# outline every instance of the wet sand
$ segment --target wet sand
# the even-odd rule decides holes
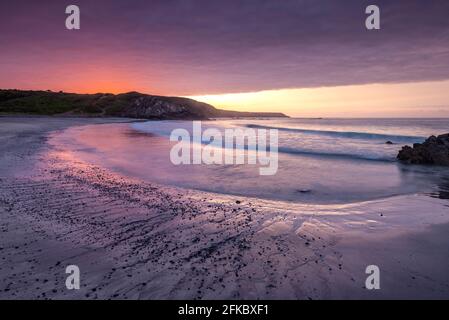
[[[77,158],[63,146],[47,144],[48,136],[75,125],[122,121],[110,119],[6,118],[0,118],[0,299],[307,299],[449,298],[449,209],[447,200],[431,198],[425,195],[412,195],[344,205],[309,205],[222,195],[165,186],[132,178]],[[378,265],[381,271],[381,290],[365,290],[365,267],[372,264]],[[65,267],[72,264],[79,266],[81,273],[81,290],[68,290],[65,286]]]

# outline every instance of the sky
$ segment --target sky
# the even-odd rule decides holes
[[[373,1],[355,0],[232,0],[222,1],[200,0],[108,0],[34,1],[0,1],[0,88],[9,88],[64,91],[85,93],[137,91],[150,94],[188,96],[228,109],[255,111],[279,111],[294,116],[372,116],[449,117],[449,0],[377,0]],[[381,30],[369,31],[365,28],[365,8],[370,4],[379,5],[381,12]],[[71,4],[79,5],[81,12],[81,30],[65,29],[65,7]]]

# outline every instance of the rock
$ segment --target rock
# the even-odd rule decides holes
[[[395,144],[391,141],[387,141],[386,144],[388,145],[392,145]]]
[[[122,108],[121,116],[136,118],[155,119],[206,119],[213,116],[216,110],[215,108],[210,105],[193,100],[185,98],[167,97],[144,95],[137,93],[127,93],[127,99],[133,101],[127,108]]]
[[[449,166],[449,133],[437,137],[433,136],[429,137],[423,144],[417,143],[412,146],[414,147],[405,146],[400,150],[398,154],[397,159],[407,164],[425,164],[434,165]]]

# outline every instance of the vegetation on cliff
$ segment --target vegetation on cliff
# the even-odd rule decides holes
[[[112,116],[151,119],[203,119],[219,117],[286,117],[283,113],[237,112],[217,109],[211,105],[186,98],[149,95],[136,92],[132,92],[116,95],[107,93],[85,94],[45,91],[0,90],[0,113],[17,113],[41,115],[80,115],[103,116]]]

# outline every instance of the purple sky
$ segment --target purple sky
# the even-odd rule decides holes
[[[113,91],[137,90],[148,93],[191,95],[254,91],[270,89],[313,87],[373,83],[421,81],[449,79],[449,0],[443,0],[378,0],[374,1],[352,0],[270,0],[234,0],[218,1],[208,0],[77,1],[29,1],[0,1],[0,88],[15,88],[46,89],[89,92],[106,90]],[[381,31],[367,31],[365,27],[365,7],[370,4],[377,4],[381,9]],[[65,6],[75,4],[81,8],[81,31],[65,30]]]

